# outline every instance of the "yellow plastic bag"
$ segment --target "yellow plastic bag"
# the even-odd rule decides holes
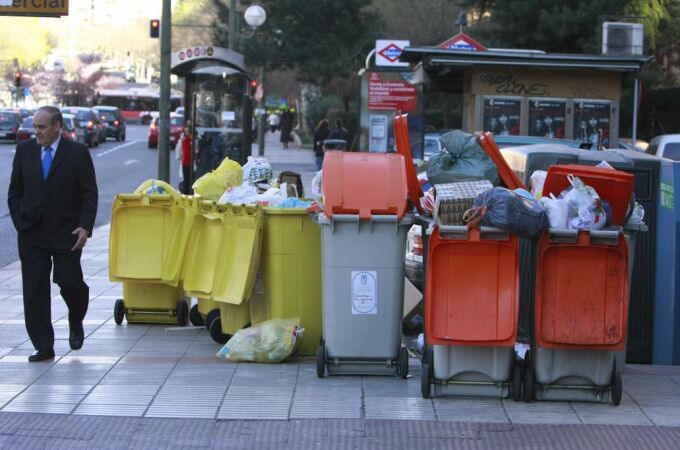
[[[211,172],[204,175],[197,180],[192,187],[195,193],[205,199],[210,200],[217,201],[227,189],[233,187],[241,185],[242,181],[242,169],[239,164],[231,160],[225,158],[218,168]]]
[[[272,363],[282,362],[295,351],[297,340],[305,330],[299,327],[299,318],[289,318],[287,319],[271,319],[251,327],[242,329],[235,333],[232,337],[216,355],[234,362],[244,361],[249,362]]]
[[[226,157],[214,172],[220,174],[224,179],[227,188],[232,187],[238,186],[242,184],[243,168],[236,162],[227,158]]]
[[[179,192],[175,189],[169,184],[163,181],[154,179],[148,179],[139,185],[135,191],[135,193],[141,193],[150,195],[155,194],[168,194],[174,196],[180,196]]]

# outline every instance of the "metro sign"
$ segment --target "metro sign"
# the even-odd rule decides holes
[[[392,62],[398,61],[400,55],[403,49],[398,47],[392,43],[387,47],[383,48],[379,53],[383,57]]]
[[[404,48],[410,46],[410,41],[404,40],[376,40],[376,45],[375,49],[376,55],[375,59],[377,66],[408,66],[408,63],[399,62],[399,58]]]
[[[443,42],[436,47],[450,50],[482,51],[486,51],[488,49],[464,33],[460,33],[456,35]]]

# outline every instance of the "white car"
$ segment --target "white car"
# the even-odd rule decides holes
[[[652,139],[647,148],[646,153],[670,159],[676,161],[680,161],[680,134],[666,134],[664,135],[660,135]]]

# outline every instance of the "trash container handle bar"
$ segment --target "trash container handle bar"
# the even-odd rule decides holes
[[[550,228],[548,237],[550,242],[581,243],[585,245],[590,244],[613,245],[617,245],[621,231],[619,230],[582,230],[558,228]]]
[[[116,194],[116,200],[122,204],[131,203],[139,203],[147,205],[154,204],[159,204],[164,205],[171,206],[173,201],[173,197],[168,194],[151,194],[151,195],[140,193],[134,193],[130,194]]]
[[[445,225],[439,225],[441,239],[456,240],[468,240],[473,241],[486,240],[505,241],[509,240],[509,233],[498,228],[494,227],[476,227]]]

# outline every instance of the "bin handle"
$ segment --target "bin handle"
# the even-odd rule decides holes
[[[464,226],[440,225],[440,235],[443,239],[454,240],[466,240],[475,241],[484,240],[505,241],[509,240],[510,234],[507,232],[495,227],[472,227]]]
[[[142,198],[142,194],[134,193],[132,194],[117,194],[115,199],[121,203],[122,204],[134,202],[137,202]]]
[[[578,243],[576,242],[586,245],[590,244],[611,245],[617,245],[620,233],[620,230],[582,230],[558,228],[551,228],[549,231],[549,242]]]

